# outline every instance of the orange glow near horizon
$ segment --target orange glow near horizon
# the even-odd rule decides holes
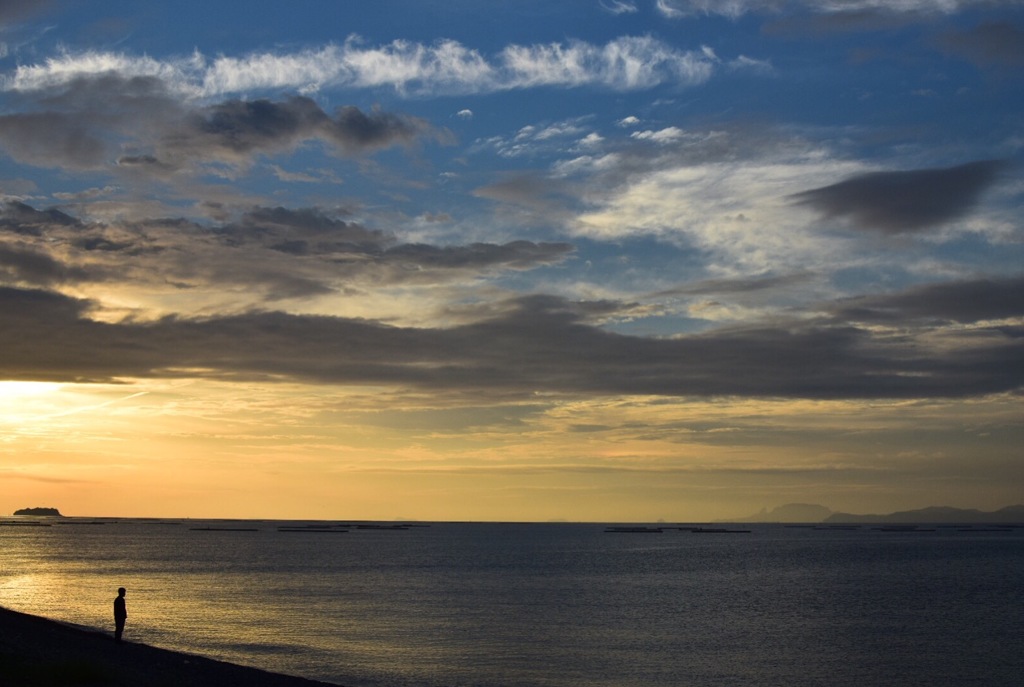
[[[950,435],[972,439],[971,428],[1012,422],[1012,398],[928,404],[776,401],[687,401],[648,397],[548,400],[541,404],[434,408],[432,399],[375,389],[349,389],[192,381],[106,385],[6,384],[0,402],[2,509],[53,505],[67,515],[109,516],[463,520],[700,521],[741,517],[788,502],[813,502],[847,512],[883,512],[930,505],[942,493],[944,505],[997,509],[1014,501],[1011,491],[989,483],[972,490],[952,465],[959,452]],[[974,459],[999,465],[1010,449],[996,436],[988,452],[972,448]],[[930,426],[937,437],[930,452],[910,447],[910,437]]]

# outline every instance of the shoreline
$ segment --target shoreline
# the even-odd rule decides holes
[[[0,607],[0,682],[7,687],[57,687],[86,684],[97,687],[340,687],[334,684],[276,673],[128,641],[116,643],[110,633],[82,628]]]

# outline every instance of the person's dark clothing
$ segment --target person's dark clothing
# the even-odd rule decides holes
[[[119,595],[114,601],[115,640],[120,642],[127,618],[126,605],[125,599],[123,595]]]

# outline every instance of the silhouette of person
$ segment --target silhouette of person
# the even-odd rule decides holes
[[[115,640],[120,643],[127,617],[126,604],[125,599],[126,589],[122,587],[118,589],[118,596],[114,600],[113,605],[115,625]]]

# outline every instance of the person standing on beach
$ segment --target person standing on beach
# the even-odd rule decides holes
[[[122,587],[118,589],[118,594],[113,603],[115,626],[115,640],[120,643],[127,617],[126,604],[125,599],[126,589]]]

